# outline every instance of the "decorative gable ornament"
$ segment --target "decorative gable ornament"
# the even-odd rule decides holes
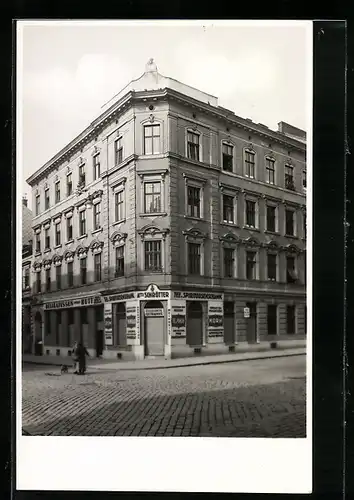
[[[52,261],[51,259],[47,259],[43,262],[43,266],[45,270],[49,270],[51,267]]]
[[[254,237],[251,237],[244,239],[243,242],[246,246],[253,247],[259,247],[260,245],[260,243],[258,239]]]
[[[164,228],[164,229],[160,228],[157,226],[151,225],[147,225],[142,228],[142,229],[137,232],[140,236],[142,241],[147,237],[154,237],[157,235],[161,235],[164,240],[169,232],[169,229]]]
[[[201,239],[203,240],[207,238],[207,233],[202,232],[202,231],[197,228],[193,227],[188,230],[183,231],[185,238],[197,239]]]
[[[125,241],[127,237],[127,233],[121,233],[117,231],[113,233],[110,239],[114,246],[118,246],[125,242]]]
[[[56,267],[61,266],[62,264],[62,256],[56,255],[54,255],[52,261],[53,261],[53,265]]]
[[[225,233],[222,237],[221,235],[219,239],[224,243],[227,243],[236,244],[240,242],[240,240],[234,233],[230,232],[227,232],[229,233]]]
[[[104,245],[104,243],[96,240],[91,243],[91,250],[93,254],[97,254],[101,253]]]
[[[38,262],[34,262],[33,264],[33,268],[35,272],[40,272],[42,267],[42,263],[37,261]]]
[[[65,261],[68,262],[73,262],[74,258],[74,253],[71,251],[67,251],[64,256]]]
[[[154,122],[155,118],[153,114],[150,114],[149,118],[149,122],[152,123]]]
[[[86,258],[88,253],[88,248],[86,247],[80,246],[76,251],[78,258],[81,259]]]

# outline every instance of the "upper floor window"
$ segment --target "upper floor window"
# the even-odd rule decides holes
[[[231,248],[224,248],[224,276],[230,278],[234,277],[234,256],[235,250]]]
[[[275,183],[275,160],[271,158],[267,157],[266,158],[266,183],[274,185]]]
[[[275,232],[276,230],[276,207],[271,205],[267,205],[266,211],[267,231]]]
[[[294,176],[294,168],[290,165],[285,165],[285,188],[291,190],[295,191]]]
[[[246,200],[246,226],[254,228],[256,227],[256,202],[251,200]]]
[[[250,178],[255,178],[255,154],[253,151],[247,150],[245,152],[245,176],[249,177]]]
[[[115,222],[120,221],[124,219],[124,189],[120,191],[115,193]]]
[[[232,172],[233,170],[233,149],[234,149],[232,145],[225,143],[222,144],[223,166],[223,170],[228,172]]]
[[[269,280],[274,281],[276,280],[277,262],[277,258],[276,254],[269,253],[267,256],[267,262],[268,278]]]
[[[188,274],[195,275],[200,275],[201,273],[201,244],[188,242]]]
[[[41,293],[41,287],[42,289],[41,280],[41,271],[38,271],[36,274],[36,291],[37,293]]]
[[[71,241],[73,238],[73,228],[72,217],[70,217],[66,219],[67,238],[67,241]]]
[[[85,186],[86,182],[85,165],[86,164],[81,164],[79,167],[79,185],[83,187]]]
[[[161,182],[144,182],[144,213],[157,213],[161,212]]]
[[[79,213],[79,235],[82,236],[86,234],[86,212],[85,210],[81,210]]]
[[[256,252],[254,251],[247,251],[246,254],[246,279],[251,280],[257,279],[256,278]]]
[[[161,152],[160,147],[160,127],[159,123],[154,125],[144,125],[144,154],[147,155],[158,154]]]
[[[119,138],[115,140],[115,165],[119,165],[123,160],[123,150],[122,139],[120,136]]]
[[[49,209],[50,205],[50,199],[49,188],[46,188],[44,192],[45,196],[45,210]]]
[[[35,212],[36,216],[39,215],[40,209],[40,196],[38,193],[35,198]]]
[[[57,181],[55,184],[55,203],[61,202],[60,201],[60,181]]]
[[[306,170],[303,170],[302,175],[302,186],[304,191],[306,191],[307,187],[307,179]]]
[[[56,266],[56,286],[57,290],[60,290],[61,288],[61,277],[62,275],[61,270],[61,266]]]
[[[30,269],[29,267],[25,267],[24,269],[24,273],[23,286],[24,289],[29,288],[30,284]]]
[[[234,197],[232,196],[227,195],[223,195],[222,199],[223,203],[223,220],[224,222],[233,223],[235,222]]]
[[[51,229],[47,228],[45,230],[45,249],[50,249],[50,230]]]
[[[100,158],[99,154],[95,154],[93,157],[93,180],[96,180],[100,178]]]
[[[124,276],[124,247],[123,245],[116,248],[116,253],[115,272],[115,276],[118,277]]]
[[[67,176],[67,196],[69,196],[72,194],[73,188],[72,175],[70,172]]]
[[[286,278],[287,283],[295,283],[297,280],[297,276],[295,268],[295,257],[293,256],[287,256],[286,259],[286,269],[287,275],[286,273],[287,280]]]
[[[295,213],[293,210],[287,209],[285,211],[285,234],[290,236],[294,236],[294,221]]]
[[[51,289],[51,269],[49,268],[50,269],[46,269],[45,273],[46,277],[46,291],[50,291]]]
[[[55,224],[55,245],[57,246],[61,245],[61,223],[59,222]]]
[[[95,281],[101,281],[101,253],[98,253],[94,255],[94,277]]]
[[[97,203],[93,205],[93,226],[94,230],[96,230],[100,229],[101,225],[100,220],[100,215],[101,203]]]
[[[85,258],[81,258],[80,261],[80,277],[81,283],[82,285],[86,284],[87,280],[87,259]]]
[[[145,258],[145,270],[150,271],[159,271],[162,269],[161,248],[161,240],[152,240],[144,242]]]
[[[67,262],[67,273],[68,285],[69,287],[73,286],[74,280],[73,266],[73,262]]]
[[[200,157],[200,138],[199,134],[188,131],[187,136],[187,157],[193,160],[199,161]]]
[[[307,236],[307,215],[305,211],[303,213],[303,238],[306,238]]]
[[[188,212],[187,214],[188,216],[200,218],[201,216],[201,188],[196,187],[192,186],[188,186],[187,189],[187,204]]]
[[[36,233],[35,236],[35,250],[37,253],[41,252],[41,237],[40,233]]]

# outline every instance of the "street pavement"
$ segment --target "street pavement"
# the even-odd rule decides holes
[[[22,425],[24,430],[32,434],[63,436],[193,436],[222,437],[269,437],[290,438],[306,436],[306,378],[306,355],[256,360],[242,362],[140,371],[94,370],[82,377],[71,373],[60,375],[60,367],[24,367],[22,379]]]

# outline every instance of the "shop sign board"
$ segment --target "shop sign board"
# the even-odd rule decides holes
[[[186,305],[185,301],[171,301],[171,333],[172,337],[180,338],[186,336]]]
[[[110,304],[105,304],[104,307],[104,330],[105,342],[106,346],[109,345],[113,345],[113,335],[112,314],[112,305]]]

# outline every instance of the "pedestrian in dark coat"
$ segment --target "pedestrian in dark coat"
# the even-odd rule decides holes
[[[86,371],[86,356],[89,356],[89,354],[86,348],[83,344],[82,342],[79,342],[77,349],[77,353],[79,364],[79,374],[83,375]]]

